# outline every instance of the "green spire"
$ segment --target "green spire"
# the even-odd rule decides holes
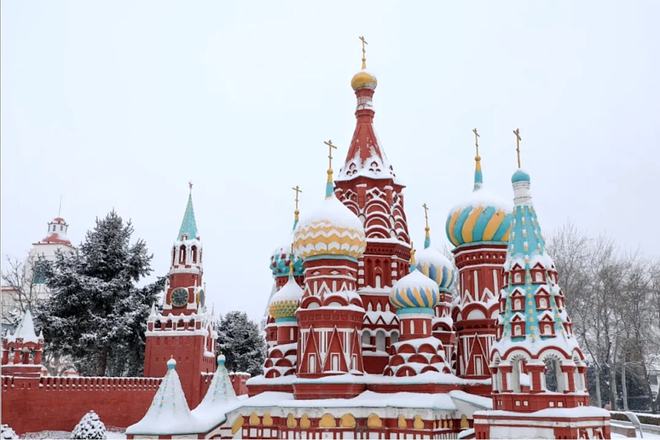
[[[186,239],[190,240],[198,238],[198,233],[197,228],[192,200],[192,183],[189,183],[190,191],[185,212],[180,228],[178,236],[178,240],[182,240]]]

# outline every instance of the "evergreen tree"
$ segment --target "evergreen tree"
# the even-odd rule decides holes
[[[226,360],[225,365],[228,370],[238,372],[247,372],[254,376],[261,374],[266,352],[266,344],[259,331],[257,324],[249,320],[245,312],[233,311],[224,316],[217,325],[218,339],[218,351],[226,356]]]
[[[51,295],[38,312],[47,345],[46,350],[70,356],[80,373],[86,375],[136,375],[142,373],[143,363],[146,322],[151,304],[156,301],[156,296],[164,287],[164,278],[142,287],[136,286],[140,280],[151,273],[150,263],[152,258],[143,239],[130,244],[133,228],[130,222],[124,223],[121,217],[112,210],[104,219],[97,220],[95,228],[87,232],[86,238],[77,252],[69,255],[59,254],[55,260],[47,265],[44,272]]]
[[[107,437],[105,426],[96,413],[92,410],[85,414],[80,421],[75,427],[71,434],[71,439],[92,440],[92,439],[105,440]]]

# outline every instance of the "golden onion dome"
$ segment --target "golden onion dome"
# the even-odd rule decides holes
[[[269,313],[277,321],[294,319],[297,308],[303,295],[303,290],[296,282],[292,276],[289,276],[288,282],[273,295],[269,305]]]
[[[366,88],[375,89],[377,85],[377,81],[376,77],[372,74],[363,69],[354,75],[351,81],[351,87],[355,90]]]

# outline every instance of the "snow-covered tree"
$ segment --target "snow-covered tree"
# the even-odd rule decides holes
[[[86,413],[75,427],[71,434],[71,439],[106,439],[106,429],[104,425],[97,414],[93,410]]]
[[[259,331],[258,326],[255,322],[249,320],[245,312],[235,311],[227,314],[220,320],[217,326],[218,338],[218,351],[226,356],[226,360],[225,364],[228,370],[233,371],[247,372],[253,375],[261,374],[266,351],[266,345],[264,340]]]
[[[86,238],[77,252],[65,255],[60,253],[54,261],[46,265],[45,278],[52,295],[38,311],[46,342],[46,350],[70,356],[79,372],[84,375],[136,375],[141,373],[143,364],[146,321],[150,307],[163,287],[164,279],[139,287],[140,280],[151,273],[150,263],[152,258],[143,239],[131,244],[132,226],[130,222],[125,223],[119,215],[112,210],[104,219],[97,219],[95,228],[87,232]]]
[[[2,424],[0,427],[0,440],[17,440],[19,439],[18,435],[15,432],[10,426],[6,424]]]

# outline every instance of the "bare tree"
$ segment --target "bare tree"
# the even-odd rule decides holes
[[[40,297],[40,289],[42,285],[36,282],[35,273],[43,263],[42,259],[30,257],[23,261],[6,255],[6,263],[3,268],[1,275],[2,283],[3,287],[8,290],[10,295],[12,295],[12,304],[16,307],[14,311],[8,310],[4,318],[10,321],[15,321],[21,317],[26,310],[34,310],[39,305]]]
[[[633,383],[638,394],[641,387],[650,400],[652,398],[649,371],[654,364],[657,368],[660,355],[660,281],[659,266],[635,255],[622,253],[612,241],[604,237],[590,238],[571,225],[566,225],[548,240],[549,252],[554,258],[574,324],[575,332],[592,365],[595,376],[593,402],[600,407],[603,403],[602,386],[606,386],[607,398],[615,410],[620,399],[625,410],[630,407],[629,385]],[[636,402],[647,397],[637,395]],[[657,411],[658,398],[652,405]]]

